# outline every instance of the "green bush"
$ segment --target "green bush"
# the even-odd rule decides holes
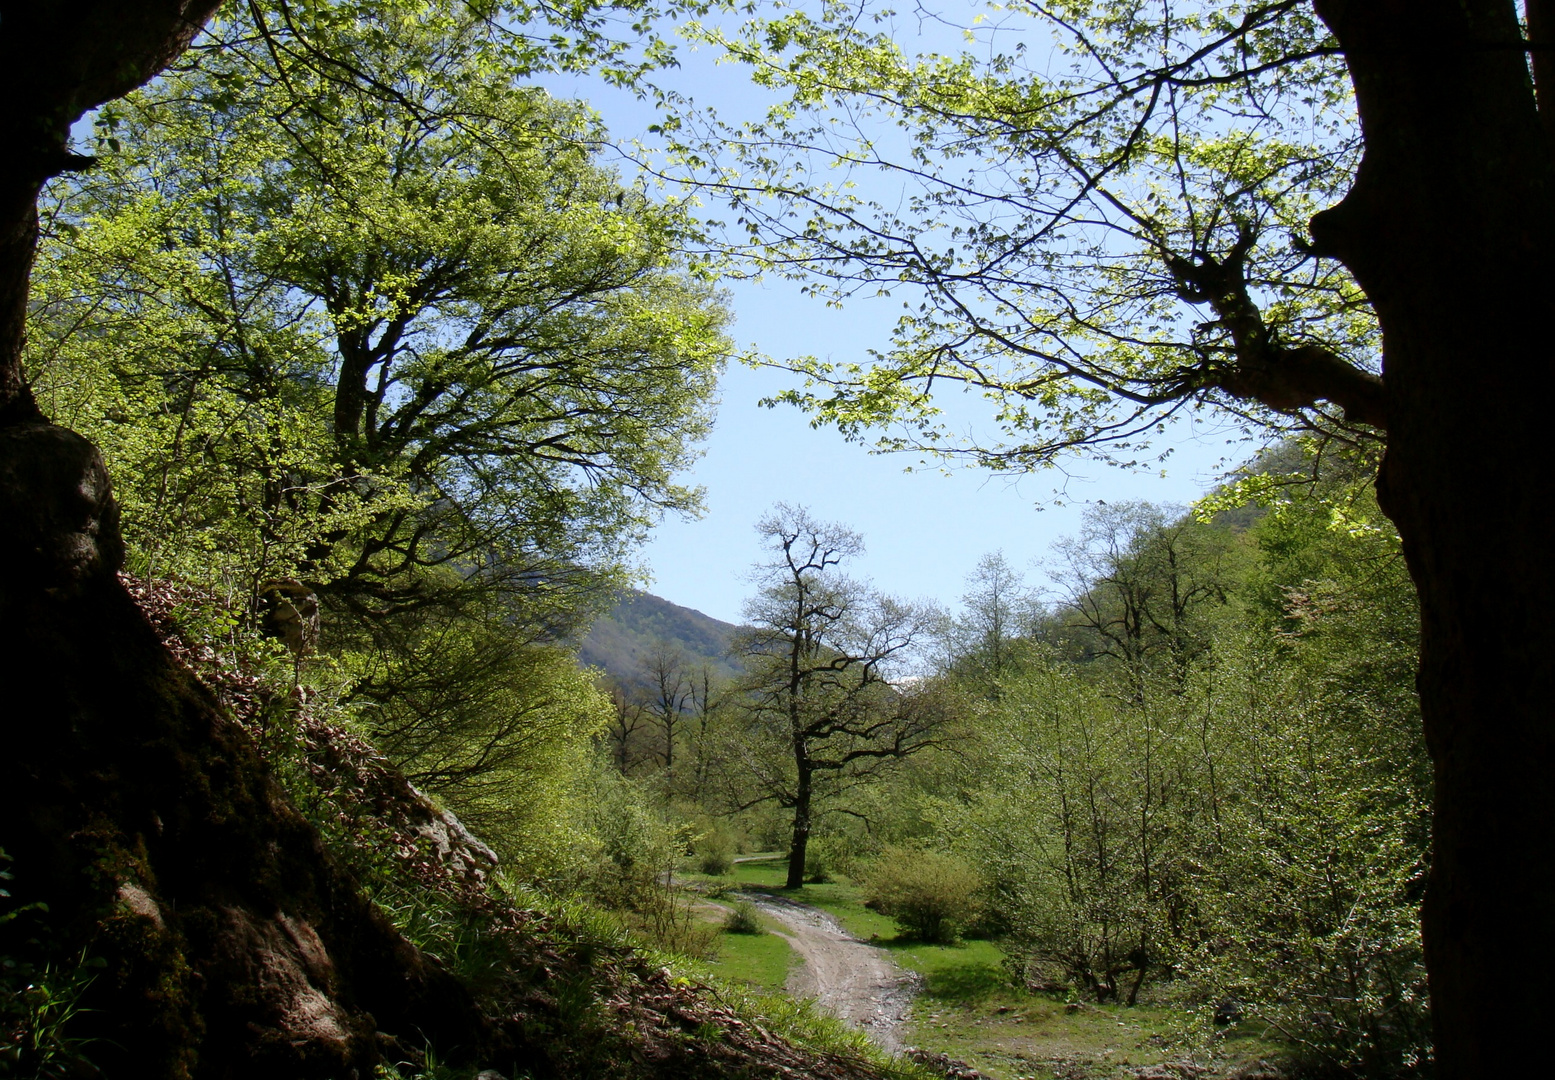
[[[807,844],[804,871],[804,881],[814,884],[825,884],[833,881],[833,868],[830,853],[826,846],[814,840]]]
[[[738,846],[738,838],[733,828],[724,822],[716,821],[706,825],[695,841],[696,864],[702,873],[723,877],[732,871]]]
[[[812,836],[807,846],[805,864],[805,881],[816,884],[824,884],[834,881],[837,876],[852,878],[857,876],[856,871],[865,851],[873,851],[861,844],[861,838],[844,833],[828,832],[817,836]]]
[[[730,909],[723,923],[723,929],[729,933],[755,935],[763,932],[756,909],[749,901],[740,900]]]
[[[935,852],[893,846],[887,847],[865,876],[863,883],[868,906],[892,917],[906,935],[923,941],[941,943],[953,940],[976,914],[981,883],[969,864],[957,857]]]

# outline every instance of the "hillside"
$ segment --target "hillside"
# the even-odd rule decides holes
[[[641,662],[657,640],[664,640],[677,644],[693,667],[708,663],[715,678],[727,678],[738,674],[739,669],[729,656],[730,637],[738,627],[647,593],[632,590],[624,591],[614,609],[596,621],[581,645],[580,658],[585,665],[600,668],[621,684],[628,685],[642,681]]]
[[[422,795],[372,745],[342,726],[307,686],[292,694],[191,633],[184,620],[217,598],[175,586],[125,579],[50,609],[52,623],[13,621],[0,630],[0,669],[15,682],[24,670],[59,690],[70,723],[36,724],[14,733],[1,790],[0,883],[0,1075],[323,1080],[327,1077],[608,1076],[631,1080],[736,1080],[801,1076],[825,1080],[881,1080],[902,1074],[814,1022],[790,1028],[760,1000],[700,985],[640,951],[608,920],[547,915],[490,886],[496,855],[448,813]],[[118,679],[68,680],[69,670],[110,671]]]

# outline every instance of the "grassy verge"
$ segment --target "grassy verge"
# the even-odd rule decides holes
[[[790,970],[799,960],[785,939],[773,932],[778,928],[776,922],[765,916],[758,916],[761,933],[751,934],[722,932],[717,940],[718,958],[708,964],[714,973],[724,979],[773,991],[781,991],[785,986]]]
[[[546,896],[517,888],[512,891],[530,908],[544,912],[573,947],[580,942],[616,949],[629,946],[649,968],[663,969],[672,991],[698,995],[731,1010],[746,1029],[777,1034],[794,1046],[833,1059],[862,1058],[877,1073],[879,1080],[938,1080],[934,1075],[911,1062],[884,1054],[861,1032],[832,1017],[817,1012],[809,1001],[794,1000],[769,984],[774,980],[779,988],[793,953],[777,935],[720,935],[725,942],[737,940],[718,962],[665,951],[634,937],[618,917],[583,899]],[[685,1032],[689,1040],[718,1040],[722,1033],[708,1025]],[[779,1068],[775,1061],[769,1074],[802,1075],[791,1068]],[[630,1075],[607,1066],[593,1073],[599,1076]],[[441,1080],[441,1075],[427,1074],[415,1080]],[[764,941],[781,947],[780,953]],[[738,1075],[769,1075],[765,1072]]]
[[[786,865],[780,856],[737,863],[730,877],[708,880],[752,892],[767,892],[816,906],[833,915],[851,934],[885,948],[899,965],[923,977],[923,989],[915,1003],[907,1041],[924,1049],[966,1061],[993,1080],[1129,1080],[1146,1067],[1189,1059],[1222,1068],[1278,1054],[1279,1045],[1247,1036],[1221,1043],[1213,1057],[1190,1053],[1186,1016],[1178,1009],[1159,1004],[1097,1006],[1019,990],[1011,982],[998,947],[989,940],[969,940],[950,945],[932,945],[900,938],[894,921],[865,907],[859,889],[845,879],[823,884],[808,884],[796,892],[783,889]]]

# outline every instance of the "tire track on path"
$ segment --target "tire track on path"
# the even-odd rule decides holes
[[[863,1030],[878,1046],[890,1053],[898,1053],[903,1049],[902,1037],[910,1006],[921,985],[921,977],[898,967],[885,950],[861,941],[847,932],[831,915],[817,908],[766,893],[740,893],[741,897],[784,926],[782,935],[805,962],[791,971],[786,989],[793,996],[815,999],[821,1009]]]

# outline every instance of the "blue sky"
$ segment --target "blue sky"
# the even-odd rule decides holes
[[[790,384],[792,376],[734,366],[724,378],[717,425],[691,481],[706,486],[706,514],[695,522],[668,521],[659,527],[642,555],[653,593],[727,621],[739,621],[741,602],[750,590],[746,572],[762,556],[754,522],[777,501],[805,504],[819,517],[845,524],[864,535],[867,550],[853,570],[890,594],[955,606],[981,554],[998,549],[1035,584],[1041,581],[1041,569],[1032,567],[1057,538],[1077,531],[1085,504],[1100,499],[1188,503],[1213,485],[1226,454],[1240,460],[1251,451],[1244,444],[1226,445],[1236,432],[1193,430],[1185,423],[1160,447],[1175,446],[1164,471],[1130,471],[1077,462],[1065,473],[1052,470],[1015,479],[966,468],[946,475],[932,466],[907,474],[916,459],[900,455],[873,455],[829,429],[812,430],[805,415],[788,406],[764,410],[756,402]],[[878,339],[866,313],[827,310],[785,281],[735,288],[736,336],[775,356],[830,353],[839,360],[862,355]]]
[[[1182,420],[1155,450],[1173,449],[1167,462],[1149,471],[1127,471],[1086,462],[1017,479],[966,469],[947,476],[932,465],[915,472],[916,458],[874,455],[831,430],[813,430],[806,416],[791,407],[761,408],[758,401],[795,383],[796,376],[735,365],[723,380],[716,428],[690,481],[706,488],[706,513],[697,521],[668,520],[658,527],[639,558],[650,592],[726,621],[739,621],[751,566],[763,555],[753,525],[777,501],[806,505],[820,518],[845,524],[863,535],[867,551],[851,570],[890,594],[955,607],[981,555],[997,549],[1035,585],[1044,579],[1039,564],[1055,540],[1078,530],[1085,505],[1100,500],[1187,504],[1205,493],[1227,466],[1248,458],[1255,448],[1239,440],[1239,431]],[[839,311],[802,294],[796,282],[729,282],[735,340],[774,358],[813,355],[841,361],[862,359],[870,348],[882,346],[901,301],[856,299]],[[698,101],[714,102],[725,121],[750,114],[763,105],[738,68],[715,66],[708,55],[686,52],[675,85]],[[585,99],[602,115],[614,139],[641,139],[656,118],[650,106],[625,92],[582,79],[547,83],[554,94]],[[984,414],[980,399],[954,404],[958,417]],[[900,34],[917,35],[918,25],[909,21]],[[930,29],[944,45],[944,26]]]

